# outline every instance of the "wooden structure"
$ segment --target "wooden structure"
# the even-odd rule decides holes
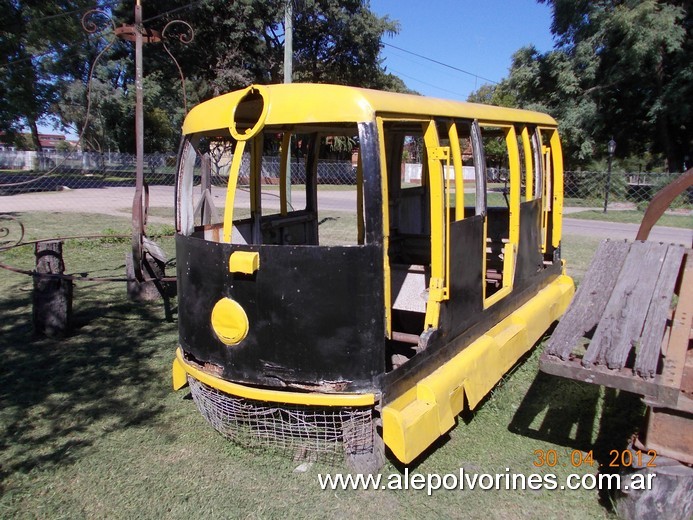
[[[693,464],[693,352],[690,348],[693,322],[693,250],[677,245],[646,242],[650,230],[673,200],[693,185],[693,169],[690,169],[655,195],[645,214],[634,243],[607,240],[600,245],[571,306],[557,327],[540,362],[540,369],[547,373],[624,390],[642,395],[648,405],[648,423],[640,442],[664,455],[688,464]]]
[[[640,394],[648,407],[646,423],[634,443],[634,449],[657,453],[656,484],[652,489],[637,492],[625,485],[616,497],[616,510],[620,517],[630,519],[652,518],[687,519],[693,512],[693,461],[693,351],[691,347],[693,316],[693,249],[677,245],[646,242],[650,230],[673,200],[693,185],[693,168],[656,194],[646,212],[634,242],[607,240],[600,245],[570,307],[555,330],[540,361],[540,369],[547,373]],[[654,471],[649,467],[635,468],[640,473]]]
[[[656,453],[658,467],[653,470],[647,467],[639,468],[640,472],[657,471],[657,485],[646,493],[629,491],[626,485],[616,500],[618,515],[627,519],[648,518],[675,497],[678,503],[664,518],[688,518],[693,508],[693,470],[685,465],[693,464],[693,352],[691,348],[693,313],[693,250],[682,246],[639,241],[633,242],[607,240],[600,245],[573,302],[554,332],[540,361],[540,369],[547,373],[640,394],[648,406],[646,423],[634,443],[634,449]],[[684,463],[665,462],[667,458]]]
[[[37,242],[35,247],[36,267],[34,278],[33,303],[33,324],[35,333],[51,337],[63,336],[69,333],[71,324],[73,284],[71,280],[62,277],[65,267],[62,254],[62,241],[53,241]]]

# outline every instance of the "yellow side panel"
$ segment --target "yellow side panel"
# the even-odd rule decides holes
[[[564,199],[563,163],[560,139],[557,131],[554,131],[551,137],[551,146],[553,154],[554,165],[553,202],[552,245],[557,248],[560,244],[562,235],[562,227]]]
[[[532,299],[488,331],[456,356],[404,394],[384,407],[382,413],[384,441],[400,461],[408,463],[418,456],[436,439],[454,426],[456,416],[463,410],[465,394],[470,407],[474,408],[521,356],[529,350],[555,320],[567,309],[574,292],[574,284],[570,277],[561,275]]]

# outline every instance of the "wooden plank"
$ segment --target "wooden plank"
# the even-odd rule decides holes
[[[650,379],[644,379],[636,376],[630,368],[614,369],[609,369],[604,366],[598,365],[587,367],[582,366],[579,358],[564,361],[544,352],[540,358],[539,369],[545,373],[584,382],[622,390],[643,396],[648,403],[654,403],[658,406],[675,409],[681,406],[682,400],[680,390],[667,386],[662,376],[656,376]]]
[[[616,241],[606,240],[600,244],[568,310],[558,324],[547,345],[546,352],[562,359],[567,359],[578,342],[586,333],[596,326],[604,311],[630,247],[630,243],[625,241]]]
[[[603,366],[596,365],[589,367],[583,367],[578,357],[572,360],[563,361],[554,356],[548,356],[546,352],[541,356],[539,368],[542,372],[575,380],[622,390],[656,399],[660,402],[667,403],[673,402],[660,393],[659,378],[645,380],[634,375],[630,369],[610,370]]]
[[[682,277],[678,304],[674,314],[669,343],[662,373],[664,384],[675,389],[680,389],[682,385],[682,380],[686,362],[686,357],[688,349],[690,332],[693,325],[693,250],[688,249],[686,255],[687,259]]]
[[[651,377],[655,374],[660,356],[662,343],[668,314],[685,249],[681,246],[671,244],[668,248],[654,291],[641,336],[639,348],[636,359],[635,368],[636,373],[642,377]]]
[[[630,249],[605,309],[604,314],[598,325],[590,345],[583,359],[583,365],[588,366],[595,363],[605,364],[610,368],[619,369],[624,367],[635,341],[640,337],[656,281],[666,254],[667,245],[650,242],[634,242]]]

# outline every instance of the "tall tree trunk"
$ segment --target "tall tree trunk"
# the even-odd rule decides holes
[[[31,119],[29,122],[29,126],[31,131],[32,141],[37,151],[40,152],[42,151],[42,148],[39,137],[39,133],[37,123],[35,119]]]

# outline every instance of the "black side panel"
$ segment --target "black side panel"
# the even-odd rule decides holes
[[[516,268],[515,287],[521,287],[538,273],[543,270],[543,260],[539,235],[541,212],[541,199],[521,203],[520,208],[520,232],[518,258]]]
[[[450,298],[444,305],[441,320],[443,333],[449,337],[454,337],[477,321],[483,308],[482,281],[482,264],[484,251],[483,236],[483,216],[479,215],[451,223],[450,231]]]
[[[457,336],[450,336],[436,335],[429,344],[427,349],[420,352],[398,368],[385,374],[381,378],[380,386],[382,390],[382,403],[387,404],[398,397],[411,388],[419,381],[432,373],[443,364],[451,359],[505,317],[535,296],[539,291],[560,275],[561,269],[560,264],[555,264],[542,271],[535,279],[535,285],[527,287],[523,290],[516,290],[489,308],[476,315],[476,321],[468,328]]]
[[[317,389],[326,391],[374,389],[373,378],[384,371],[384,322],[382,268],[382,249],[376,246],[326,247],[296,246],[242,246],[210,242],[195,238],[178,235],[176,239],[178,264],[180,341],[184,351],[201,363],[209,362],[222,368],[222,378],[230,381],[275,387],[298,388],[315,385]],[[239,345],[229,347],[220,342],[211,328],[210,316],[214,305],[221,297],[229,297],[237,301],[247,313],[250,325],[249,334]],[[252,276],[228,273],[228,258],[234,250],[260,251],[260,269]]]

